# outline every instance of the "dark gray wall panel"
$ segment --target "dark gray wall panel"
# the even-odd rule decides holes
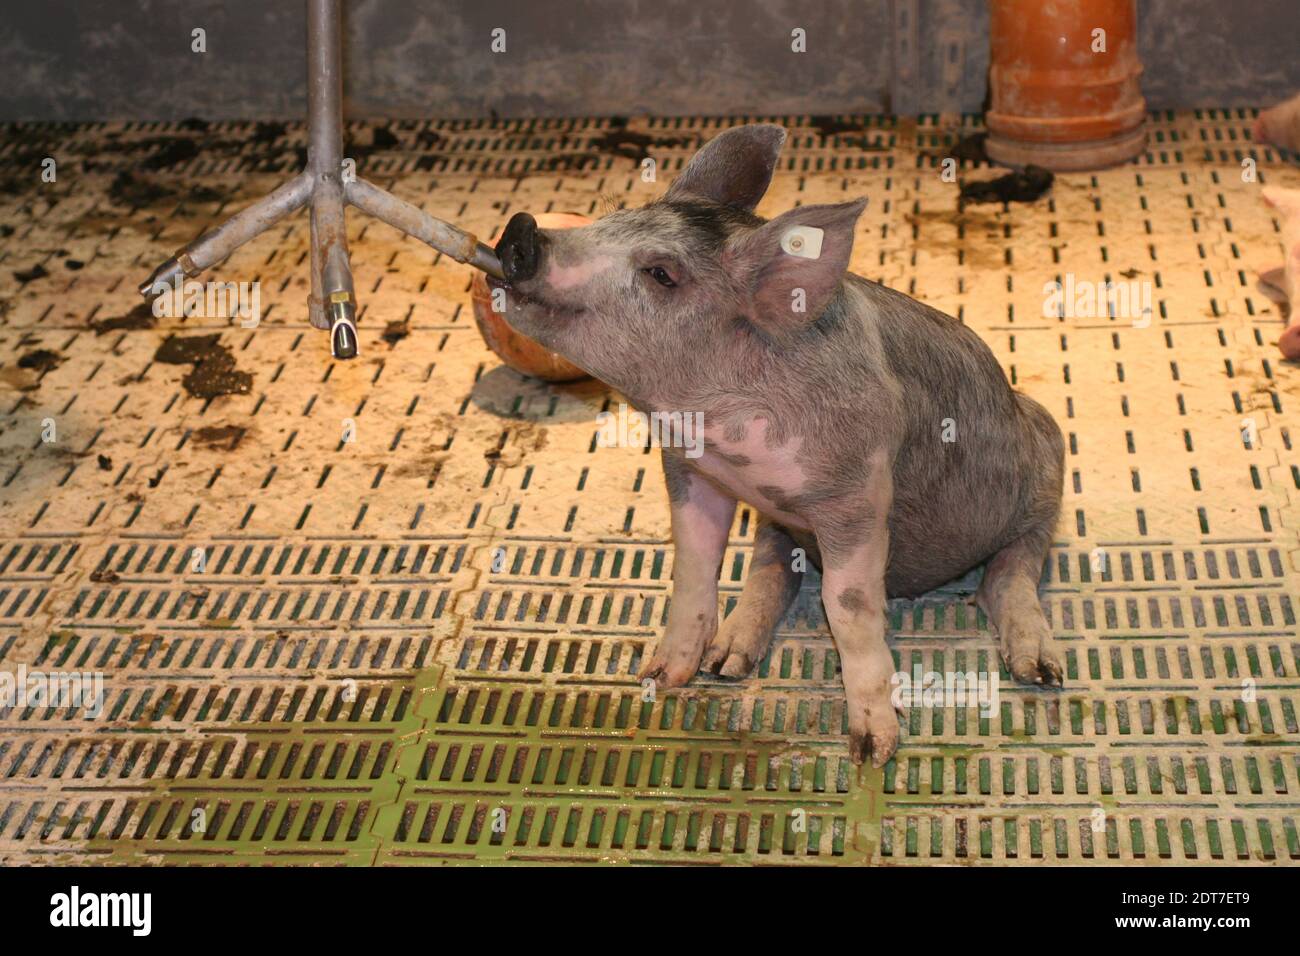
[[[978,110],[983,100],[987,60],[988,5],[979,0],[476,0],[346,0],[347,96],[352,115],[410,117],[811,113]],[[0,119],[54,120],[300,117],[304,111],[305,31],[303,5],[295,0],[48,0],[33,4],[10,1],[0,24],[0,55],[6,65],[6,82],[0,90]],[[1146,67],[1144,85],[1152,107],[1262,105],[1300,88],[1300,18],[1296,0],[1260,0],[1234,5],[1215,0],[1141,0],[1141,45]],[[897,73],[894,36],[907,17],[914,18],[917,39],[911,73]],[[208,53],[190,53],[190,31],[200,25],[208,32]],[[790,53],[790,30],[807,30],[809,53]],[[494,27],[507,30],[507,53],[488,51]],[[899,74],[914,77],[903,85],[890,79]]]

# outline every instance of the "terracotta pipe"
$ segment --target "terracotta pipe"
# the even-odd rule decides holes
[[[1136,0],[991,0],[991,107],[987,114],[987,155],[996,162],[1016,166],[1032,164],[1059,171],[1096,169],[1124,162],[1144,152],[1146,107],[1138,84],[1142,69],[1137,50]]]

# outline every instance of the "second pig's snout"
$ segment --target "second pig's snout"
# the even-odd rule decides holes
[[[521,211],[511,218],[495,248],[495,252],[500,260],[505,278],[509,283],[529,280],[537,273],[540,255],[540,238],[534,216]]]

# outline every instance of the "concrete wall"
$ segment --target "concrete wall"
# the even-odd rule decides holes
[[[977,111],[983,103],[987,65],[987,6],[979,0],[345,0],[348,102],[350,116],[433,117],[830,113]],[[0,89],[0,120],[297,118],[304,113],[305,6],[297,0],[45,0],[34,4],[10,4],[0,24],[0,61],[6,64],[6,81]],[[1258,0],[1234,5],[1219,0],[1140,0],[1141,44],[1146,70],[1144,85],[1152,108],[1263,105],[1300,89],[1298,0]],[[791,29],[806,30],[808,53],[791,53]],[[206,29],[207,53],[191,53],[191,30]],[[506,53],[490,52],[491,30],[506,29]],[[916,47],[906,45],[908,17],[915,17]]]

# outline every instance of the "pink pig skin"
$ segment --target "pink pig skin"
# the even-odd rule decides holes
[[[1270,270],[1261,277],[1266,283],[1278,287],[1285,296],[1290,306],[1292,323],[1283,333],[1279,340],[1279,348],[1287,359],[1300,360],[1300,189],[1284,189],[1268,187],[1262,190],[1262,197],[1266,205],[1277,212],[1282,224],[1282,240],[1285,256],[1282,268]]]
[[[1262,112],[1254,125],[1254,139],[1263,142],[1295,152],[1300,152],[1300,93]]]
[[[1283,332],[1279,340],[1279,347],[1285,358],[1294,361],[1300,361],[1300,322],[1290,326]]]

